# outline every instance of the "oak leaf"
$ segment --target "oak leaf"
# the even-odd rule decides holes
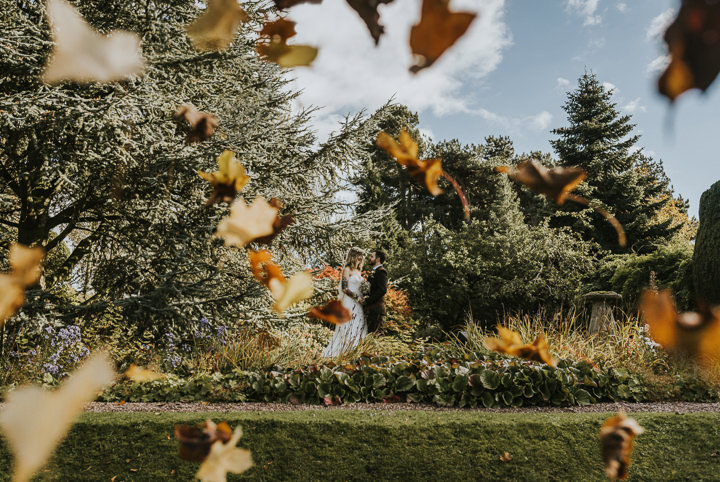
[[[523,343],[520,333],[498,325],[497,329],[500,338],[489,337],[485,340],[487,347],[491,350],[507,354],[528,360],[543,362],[552,367],[556,367],[557,363],[552,357],[549,351],[549,345],[544,335],[540,334],[532,343],[527,344]]]
[[[273,233],[273,222],[277,214],[277,209],[269,205],[265,199],[261,197],[257,198],[249,205],[240,197],[231,204],[229,216],[222,218],[218,224],[216,236],[225,240],[225,246],[232,246],[243,247],[250,242],[259,237],[268,235]]]
[[[695,88],[705,91],[712,83],[720,72],[720,3],[706,0],[683,0],[676,18],[666,31],[664,37],[670,53],[671,61],[658,81],[658,91],[673,101],[687,90]]]
[[[139,35],[123,31],[114,31],[107,35],[101,35],[88,25],[76,9],[64,0],[47,0],[47,13],[54,45],[41,79],[46,83],[56,83],[67,80],[78,82],[112,82],[143,72],[144,62],[141,52]]]
[[[450,0],[423,0],[420,22],[411,28],[410,37],[410,46],[413,54],[418,57],[418,62],[410,68],[411,72],[416,73],[432,64],[465,33],[475,18],[477,14],[465,12],[450,12],[448,5]]]
[[[335,325],[343,324],[349,321],[352,317],[350,310],[344,306],[340,300],[335,299],[328,302],[325,306],[312,308],[309,312],[307,316],[311,318],[323,320]]]
[[[179,122],[186,121],[191,125],[185,141],[189,144],[196,142],[202,142],[213,135],[218,125],[218,121],[217,117],[211,114],[199,111],[193,104],[184,104],[178,107],[174,115],[175,120]]]
[[[633,447],[635,437],[645,431],[634,419],[627,418],[625,412],[620,412],[614,416],[607,419],[603,424],[600,431],[601,449],[603,461],[606,466],[606,474],[609,479],[614,481],[618,479],[625,480],[628,476],[628,471],[630,464],[630,458]]]
[[[295,26],[295,22],[280,18],[280,19],[264,24],[261,30],[256,49],[260,55],[284,68],[299,66],[308,66],[313,62],[317,55],[318,49],[314,47],[302,45],[287,45],[287,40],[296,35]]]
[[[572,191],[580,185],[585,179],[587,175],[584,169],[577,167],[556,167],[549,169],[538,162],[531,159],[522,162],[515,167],[499,166],[495,169],[499,172],[505,173],[512,179],[525,185],[533,191],[547,196],[554,200],[558,205],[563,205],[568,193]]]
[[[241,8],[236,0],[208,0],[205,12],[199,16],[185,28],[195,48],[204,51],[226,50],[232,42],[240,25],[249,19],[247,13]]]
[[[42,272],[41,265],[44,255],[44,250],[40,247],[29,248],[19,244],[11,244],[8,258],[11,271],[0,275],[0,328],[25,302],[25,289],[34,284],[39,280]]]
[[[208,173],[203,171],[198,171],[199,176],[209,182],[213,188],[213,192],[206,203],[206,207],[218,202],[230,202],[235,198],[237,193],[249,182],[250,178],[246,173],[245,168],[235,156],[232,151],[226,150],[217,158],[218,170],[212,173]]]
[[[239,474],[244,472],[253,466],[252,456],[249,450],[237,448],[236,446],[242,435],[242,429],[237,426],[229,441],[225,442],[219,440],[213,443],[211,447],[208,455],[202,463],[196,475],[197,478],[204,482],[226,482],[227,472]]]
[[[94,400],[102,388],[114,380],[115,374],[112,361],[105,352],[96,352],[58,388],[51,393],[36,386],[27,386],[16,389],[7,394],[5,406],[0,414],[0,426],[15,458],[13,481],[27,481],[45,464],[59,442],[64,438],[75,419],[82,411],[85,404]]]

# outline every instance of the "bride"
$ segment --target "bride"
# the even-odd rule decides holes
[[[336,357],[353,348],[367,335],[367,327],[364,312],[361,303],[362,299],[360,288],[364,280],[360,271],[363,261],[363,251],[356,247],[349,250],[341,277],[339,298],[344,306],[351,312],[352,318],[346,323],[336,326],[334,334],[328,346],[324,350],[321,356],[329,358]]]

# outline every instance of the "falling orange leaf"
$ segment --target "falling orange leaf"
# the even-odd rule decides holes
[[[197,19],[185,28],[196,49],[205,51],[218,50],[223,50],[229,47],[235,37],[237,31],[241,24],[248,20],[248,15],[239,5],[237,0],[208,0],[205,12],[196,18]]]
[[[273,223],[273,233],[269,235],[256,238],[254,242],[258,243],[268,245],[272,242],[277,235],[288,226],[295,223],[293,216],[289,215],[279,216],[277,214]],[[276,198],[272,198],[269,203],[271,206],[279,210],[282,209],[282,202]]]
[[[0,328],[25,302],[25,289],[34,284],[39,280],[42,272],[41,265],[44,255],[44,250],[40,247],[29,248],[19,244],[14,244],[10,246],[9,255],[10,273],[0,274]]]
[[[497,328],[500,338],[489,338],[485,339],[487,347],[491,350],[519,357],[527,360],[543,362],[550,366],[557,367],[557,363],[552,357],[549,352],[549,345],[544,335],[540,333],[533,343],[528,344],[524,344],[519,333],[499,325]]]
[[[277,214],[277,210],[268,204],[263,197],[259,197],[254,200],[252,204],[247,205],[242,198],[236,199],[230,207],[230,215],[222,218],[218,224],[216,236],[225,240],[225,246],[232,246],[243,247],[250,242],[259,237],[269,235],[273,233],[273,223]]]
[[[450,11],[448,5],[450,0],[423,0],[420,22],[412,27],[410,35],[410,46],[413,54],[418,57],[418,62],[410,68],[411,72],[416,73],[432,64],[465,33],[475,18],[477,14],[464,12],[459,13]]]
[[[130,364],[128,368],[124,373],[125,377],[135,382],[145,382],[157,380],[165,378],[165,375],[156,372],[139,366],[134,364]]]
[[[78,82],[111,82],[123,79],[132,75],[141,73],[144,68],[144,61],[141,54],[139,35],[123,31],[114,31],[106,35],[101,35],[89,26],[75,8],[63,0],[47,0],[47,14],[54,43],[53,48],[42,76],[44,83],[56,83],[68,80]]]
[[[5,406],[0,414],[0,426],[15,457],[13,481],[27,481],[45,464],[59,442],[63,439],[76,418],[82,411],[84,406],[95,399],[102,388],[113,381],[115,377],[112,361],[106,353],[99,352],[94,354],[63,383],[60,388],[50,392],[36,386],[27,386],[16,389],[7,394]]]
[[[667,290],[658,291],[652,290],[646,290],[641,296],[640,309],[649,328],[651,338],[659,344],[670,353],[682,356],[689,356],[706,368],[713,368],[720,360],[720,307],[711,308],[706,303],[700,303],[700,312],[690,312],[678,313],[671,292]]]
[[[270,290],[275,302],[272,308],[277,312],[282,312],[290,306],[302,300],[309,298],[313,293],[312,275],[304,271],[296,273],[289,279],[285,278],[280,267],[274,263],[272,261],[270,252],[266,250],[248,251],[249,260],[252,272],[256,279]]]
[[[618,479],[625,480],[628,476],[628,471],[630,464],[630,458],[633,447],[635,437],[645,431],[634,419],[627,418],[625,412],[621,412],[616,415],[607,419],[602,426],[600,432],[601,448],[603,461],[606,465],[606,474],[609,479],[614,481]]]
[[[210,451],[212,445],[217,441],[224,443],[229,442],[232,437],[232,431],[227,423],[223,422],[216,424],[210,420],[206,420],[204,424],[200,426],[177,425],[175,428],[175,434],[180,443],[180,451],[179,455],[181,459],[191,461],[201,462],[206,459]]]
[[[352,317],[351,313],[348,308],[345,307],[340,300],[335,299],[330,301],[324,307],[315,307],[311,309],[307,316],[311,318],[323,320],[335,325],[343,324],[349,321]]]
[[[175,121],[187,121],[191,128],[187,135],[186,140],[188,144],[196,142],[201,142],[213,135],[218,125],[218,121],[217,117],[211,114],[199,111],[193,104],[184,104],[178,107],[174,115]]]
[[[685,91],[695,88],[705,91],[713,82],[720,71],[720,3],[703,0],[683,0],[676,18],[666,31],[664,37],[670,53],[671,61],[658,81],[658,91],[673,101]]]
[[[206,207],[218,202],[231,202],[239,191],[249,182],[250,178],[246,173],[244,166],[237,159],[232,151],[226,150],[217,158],[217,161],[219,170],[212,173],[208,173],[203,171],[198,171],[199,176],[209,182],[213,188],[213,192],[206,204]]]
[[[264,24],[263,28],[261,29],[259,39],[256,47],[257,51],[260,55],[284,68],[299,66],[309,66],[314,60],[318,52],[317,48],[303,45],[287,45],[287,40],[296,35],[295,28],[295,22],[281,18],[275,21]]]

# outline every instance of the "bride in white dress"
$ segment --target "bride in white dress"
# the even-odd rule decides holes
[[[364,281],[360,269],[363,262],[363,252],[358,248],[353,247],[349,250],[341,277],[339,298],[344,306],[350,311],[352,316],[351,320],[341,325],[336,326],[334,334],[328,346],[324,350],[321,356],[329,358],[337,357],[355,347],[367,334],[367,327],[364,312],[361,303],[362,299],[360,287]]]

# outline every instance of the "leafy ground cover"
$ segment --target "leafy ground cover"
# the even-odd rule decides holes
[[[173,434],[175,424],[201,422],[207,417],[243,426],[244,434],[239,445],[252,451],[255,466],[241,477],[251,480],[476,480],[605,480],[597,432],[608,413],[488,413],[484,412],[360,411],[313,410],[300,412],[226,413],[85,413],[36,480],[103,480],[130,481],[168,479],[191,480],[198,465],[178,459],[178,444]],[[629,480],[713,480],[716,476],[718,451],[720,447],[720,413],[637,413],[632,415],[647,431],[636,440]],[[4,441],[0,446],[0,466],[10,467],[11,459]],[[499,460],[503,452],[508,452],[513,460],[504,463]],[[0,481],[9,480],[9,471],[3,471]],[[684,447],[681,452],[668,447]],[[230,475],[229,480],[241,479]]]

